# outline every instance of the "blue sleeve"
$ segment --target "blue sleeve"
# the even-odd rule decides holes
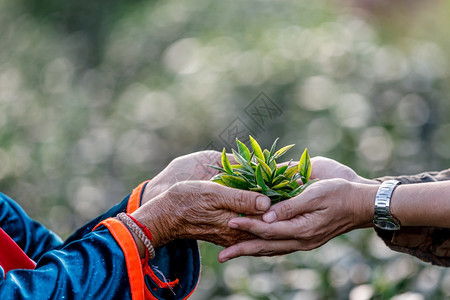
[[[20,247],[30,258],[36,261],[41,257],[43,253],[62,245],[62,241],[57,235],[29,217],[18,204],[4,194],[0,193],[0,226]]]
[[[94,227],[107,218],[114,217],[121,212],[127,212],[127,207],[129,196],[127,196],[119,203],[114,206],[106,212],[98,216],[84,225],[78,229],[70,236],[64,241],[64,246],[76,240],[80,239],[92,231]]]
[[[63,243],[56,235],[28,217],[22,209],[11,199],[0,193],[0,225],[37,264],[35,270],[12,270],[5,276],[0,271],[0,299],[48,299],[75,298],[116,299],[138,299],[142,292],[146,299],[186,299],[194,290],[197,285],[200,273],[200,258],[196,241],[183,239],[174,241],[156,250],[156,258],[150,261],[141,261],[131,235],[123,224],[110,218],[123,211],[127,211],[128,201],[140,201],[141,192],[127,197],[120,203],[79,229]],[[129,237],[116,235],[119,230],[125,230]],[[164,284],[165,279],[174,284],[169,287]],[[105,223],[94,231],[93,229],[99,222]],[[115,222],[114,226],[105,227],[105,225]]]
[[[131,299],[131,294],[125,262],[122,250],[106,228],[88,234],[82,238],[58,250],[49,251],[42,256],[34,270],[14,270],[9,272],[4,279],[0,281],[0,299],[70,299],[79,299],[83,298],[94,299]]]

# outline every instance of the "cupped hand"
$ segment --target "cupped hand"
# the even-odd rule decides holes
[[[219,171],[209,167],[205,166],[205,164],[215,165],[221,167],[221,153],[216,151],[208,150],[194,153],[182,156],[175,159],[162,171],[157,176],[152,179],[146,187],[143,196],[143,204],[149,200],[157,196],[167,190],[173,185],[179,182],[191,180],[208,180],[220,172]],[[230,162],[234,162],[232,155],[229,155]]]
[[[311,179],[324,179],[341,178],[351,182],[363,183],[368,184],[375,184],[379,182],[374,181],[370,180],[358,175],[354,170],[347,166],[335,160],[324,157],[319,156],[311,158]]]
[[[357,228],[370,227],[373,214],[373,203],[377,189],[376,185],[358,184],[341,179],[331,179],[320,181],[311,185],[302,194],[274,205],[264,215],[262,220],[244,217],[231,219],[229,223],[230,227],[244,231],[260,237],[260,239],[246,241],[232,246],[222,251],[219,255],[219,261],[223,262],[236,257],[245,255],[260,256],[267,256],[283,254],[301,250],[309,250],[319,247],[334,237]]]
[[[182,181],[173,185],[167,190],[150,200],[133,214],[136,218],[150,229],[154,237],[153,246],[157,247],[177,238],[185,238],[203,240],[219,245],[226,246],[255,238],[251,233],[241,231],[228,227],[228,223],[231,218],[237,217],[239,213],[250,215],[263,214],[270,206],[270,199],[262,194],[230,188],[208,181]]]

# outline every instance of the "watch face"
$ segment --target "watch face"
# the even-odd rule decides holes
[[[374,224],[378,227],[385,230],[396,230],[400,229],[400,225],[394,222],[387,220],[379,220]]]

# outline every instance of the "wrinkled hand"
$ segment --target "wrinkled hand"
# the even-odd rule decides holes
[[[173,185],[179,182],[191,180],[208,180],[220,172],[219,171],[204,165],[207,164],[221,166],[221,153],[216,151],[202,151],[179,157],[173,160],[166,168],[150,181],[150,183],[146,186],[143,197],[143,205],[147,201],[153,198],[167,190]],[[231,161],[235,161],[230,154],[229,158]]]
[[[338,162],[339,161],[324,157],[318,156],[311,159],[311,179],[324,179],[341,178],[351,182],[363,183],[370,184],[375,184],[379,182],[371,180],[365,178],[358,175],[354,170],[347,166]]]
[[[373,203],[377,189],[377,185],[355,184],[342,179],[322,180],[313,184],[301,194],[296,197],[281,202],[271,207],[261,220],[244,217],[231,219],[229,223],[230,227],[248,232],[260,237],[261,239],[246,241],[232,246],[222,251],[219,255],[219,261],[223,262],[229,259],[244,255],[261,256],[269,256],[289,253],[300,250],[309,250],[319,247],[334,237],[357,228],[370,227],[373,214]]]
[[[153,245],[157,247],[177,238],[186,238],[203,240],[224,246],[229,246],[233,244],[255,238],[252,234],[227,227],[229,220],[241,213],[248,215],[263,214],[270,206],[270,198],[255,192],[239,190],[227,187],[208,181],[183,181],[175,184],[149,201],[135,212],[133,214],[136,218],[150,229],[154,237]]]

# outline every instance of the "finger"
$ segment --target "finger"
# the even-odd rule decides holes
[[[329,178],[330,174],[326,171],[329,170],[331,165],[333,165],[334,160],[320,156],[316,156],[316,157],[311,158],[311,173],[310,178],[314,179],[318,178],[323,179]]]
[[[272,206],[268,212],[263,215],[263,220],[268,223],[272,223],[276,221],[288,220],[306,211],[307,198],[305,198],[306,192],[298,196],[290,199],[285,200]]]
[[[302,248],[302,242],[295,240],[286,240],[270,241],[259,239],[253,239],[255,240],[246,241],[233,245],[223,250],[219,253],[218,258],[219,262],[223,263],[231,259],[241,256],[267,256],[280,255],[290,253],[298,250]]]
[[[304,218],[298,217],[294,220],[282,221],[271,223],[270,224],[260,220],[246,217],[239,217],[237,218],[232,218],[228,223],[228,227],[235,229],[248,232],[252,234],[267,240],[276,240],[291,239],[300,236],[299,233],[302,234],[305,228],[307,228]]]
[[[256,192],[248,191],[241,190],[227,187],[213,183],[209,183],[215,186],[217,199],[220,199],[218,204],[223,208],[233,211],[237,213],[248,214],[260,214],[267,211],[270,207],[271,203],[270,199],[266,196]]]

